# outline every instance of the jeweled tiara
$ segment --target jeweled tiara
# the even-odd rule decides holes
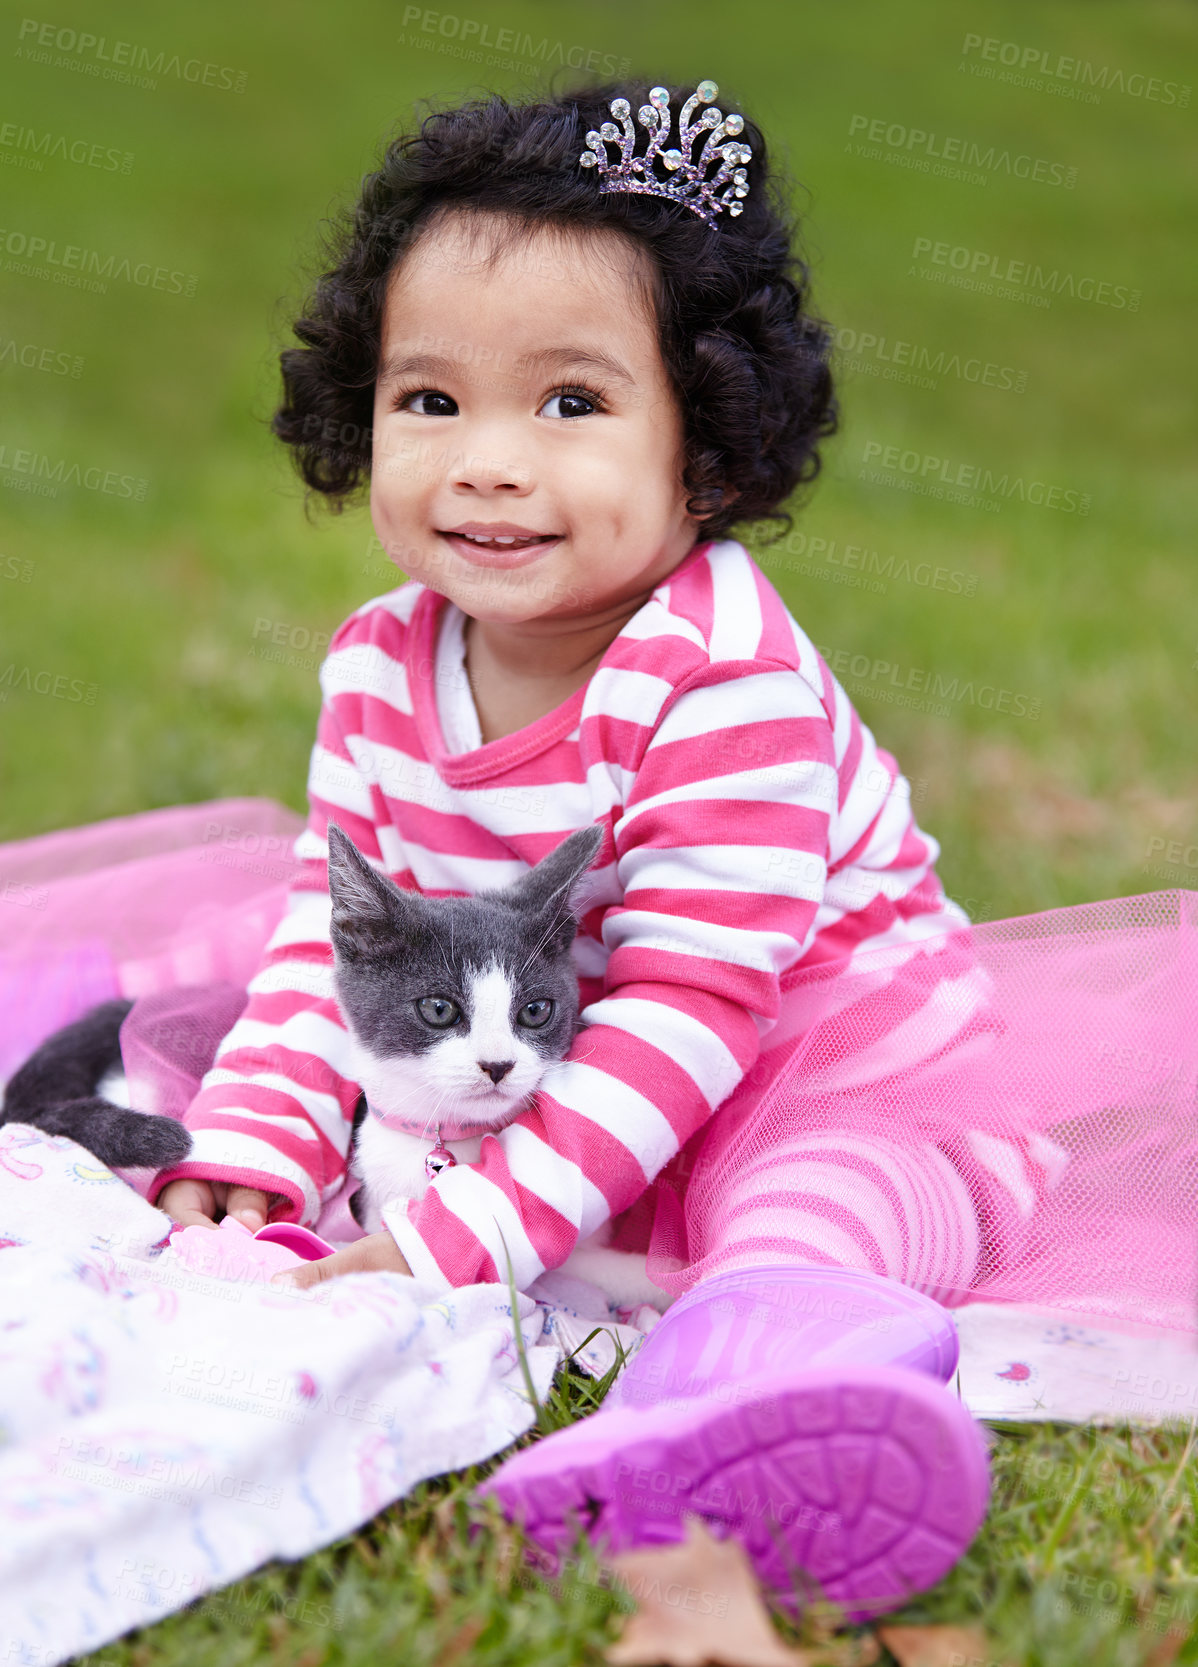
[[[665,149],[672,133],[668,89],[653,87],[636,118],[651,133],[644,155],[634,155],[636,136],[627,99],[613,99],[609,108],[623,130],[610,121],[586,134],[587,150],[578,158],[582,167],[598,169],[602,179],[600,191],[657,195],[684,204],[714,229],[717,216],[726,208],[731,216],[740,215],[749,187],[745,165],[752,159],[752,148],[736,139],[745,127],[742,115],[723,115],[718,108],[708,108],[695,123],[690,120],[698,104],[711,105],[718,93],[717,83],[704,79],[682,107],[679,119],[678,148]],[[608,162],[607,144],[619,145],[619,162]],[[672,178],[658,178],[653,167],[658,157]],[[703,133],[708,136],[697,158],[693,153],[695,142]],[[705,177],[708,168],[718,159],[719,169],[711,178]]]

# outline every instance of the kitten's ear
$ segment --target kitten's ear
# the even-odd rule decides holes
[[[408,913],[406,896],[388,877],[374,870],[339,826],[330,820],[327,827],[329,892],[332,904],[331,933],[335,947],[348,957],[372,948],[384,937],[392,938],[402,929]]]
[[[593,825],[573,832],[510,888],[509,896],[523,909],[546,916],[554,925],[554,937],[560,950],[567,950],[574,937],[578,921],[584,909],[588,891],[587,876],[602,843],[603,829]]]

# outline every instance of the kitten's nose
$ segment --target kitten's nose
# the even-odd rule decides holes
[[[514,1066],[515,1061],[508,1061],[496,1062],[479,1062],[479,1068],[490,1077],[493,1083],[498,1085]]]

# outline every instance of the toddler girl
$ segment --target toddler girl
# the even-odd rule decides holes
[[[310,821],[295,850],[304,867],[239,1018],[187,1115],[193,1153],[157,1179],[156,1201],[178,1221],[296,1219],[317,1226],[342,1199],[357,1087],[331,985],[326,828],[330,816],[398,883],[437,896],[505,885],[580,826],[602,826],[596,893],[576,946],[585,1020],[560,1077],[471,1164],[443,1171],[419,1203],[387,1210],[386,1227],[299,1277],[386,1268],[455,1286],[514,1277],[520,1290],[564,1261],[579,1238],[617,1217],[616,1243],[647,1242],[647,1189],[720,1105],[761,1100],[763,1052],[797,972],[934,943],[940,960],[918,1002],[961,971],[944,936],[965,918],[946,901],[933,867],[939,848],[913,821],[906,784],[730,526],[771,516],[818,468],[818,442],[835,427],[826,330],[806,313],[806,280],[754,126],[716,113],[705,83],[697,92],[616,88],[515,107],[498,98],[439,114],[390,148],[283,361],[286,398],[274,421],[310,487],[338,505],[368,476],[373,526],[409,582],[361,606],[332,637],[309,782]],[[739,1163],[689,1260],[704,1264],[682,1315],[706,1301],[738,1325],[688,1376],[686,1417],[661,1352],[682,1322],[673,1310],[656,1343],[657,1386],[645,1359],[620,1387],[625,1405],[533,1450],[499,1474],[500,1497],[551,1542],[586,1495],[604,1506],[603,1529],[623,1544],[677,1530],[684,1505],[743,1535],[764,1576],[787,1588],[797,1567],[855,1612],[884,1607],[941,1577],[976,1531],[986,1496],[984,1447],[967,1413],[935,1380],[951,1371],[953,1326],[926,1294],[967,1289],[981,1253],[978,1211],[959,1167],[930,1140],[903,1142],[863,1128],[792,1130],[769,1164]],[[858,1314],[828,1367],[804,1325],[830,1271]],[[693,169],[614,158],[633,108],[666,152],[694,126]],[[976,992],[934,1023],[923,1053],[949,1045],[980,1000]],[[786,1175],[784,1229],[762,1238],[759,1216]],[[1044,1168],[1011,1144],[1008,1157],[1025,1189],[1043,1183]],[[647,1475],[626,1485],[615,1455],[630,1443]],[[752,1386],[751,1403],[720,1394],[734,1372]],[[723,151],[699,174],[699,145]]]
[[[578,827],[602,827],[594,898],[575,945],[584,1021],[560,1076],[471,1163],[441,1171],[419,1203],[388,1208],[385,1226],[298,1277],[387,1268],[452,1287],[513,1276],[522,1291],[608,1220],[615,1245],[650,1250],[653,1275],[678,1296],[598,1414],[511,1459],[489,1485],[538,1539],[560,1546],[576,1511],[618,1546],[678,1538],[689,1510],[742,1538],[763,1578],[784,1593],[811,1578],[852,1617],[879,1612],[941,1578],[972,1539],[986,1507],[985,1444],[947,1382],[957,1355],[948,1303],[998,1273],[1062,1169],[1063,1149],[1007,1107],[946,1105],[935,1084],[967,1069],[1000,1032],[961,912],[946,900],[896,762],[879,747],[801,627],[730,528],[771,517],[818,468],[818,443],[835,428],[826,330],[807,313],[807,282],[758,129],[738,115],[719,117],[705,82],[696,90],[618,86],[514,106],[497,97],[439,113],[386,150],[283,358],[285,399],[273,422],[310,488],[338,507],[368,480],[374,529],[409,581],[359,607],[334,635],[325,664],[299,877],[238,1019],[187,1114],[193,1153],[156,1180],[155,1200],[179,1222],[282,1219],[343,1228],[347,1154],[358,1093],[331,982],[326,826],[331,817],[397,883],[435,897],[507,885]],[[926,1085],[926,1117],[903,1120],[868,1085],[901,1079]],[[791,1093],[802,1051],[806,1100]]]

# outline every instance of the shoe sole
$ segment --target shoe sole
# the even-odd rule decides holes
[[[746,1405],[731,1406],[700,1400],[645,1410],[601,1412],[513,1457],[481,1488],[543,1548],[555,1555],[571,1546],[579,1523],[609,1551],[679,1543],[689,1514],[704,1518],[719,1538],[735,1537],[743,1544],[761,1581],[792,1609],[819,1598],[840,1604],[850,1624],[872,1619],[936,1584],[967,1550],[984,1518],[990,1490],[985,1438],[965,1407],[941,1383],[903,1367],[816,1367],[745,1389]]]

